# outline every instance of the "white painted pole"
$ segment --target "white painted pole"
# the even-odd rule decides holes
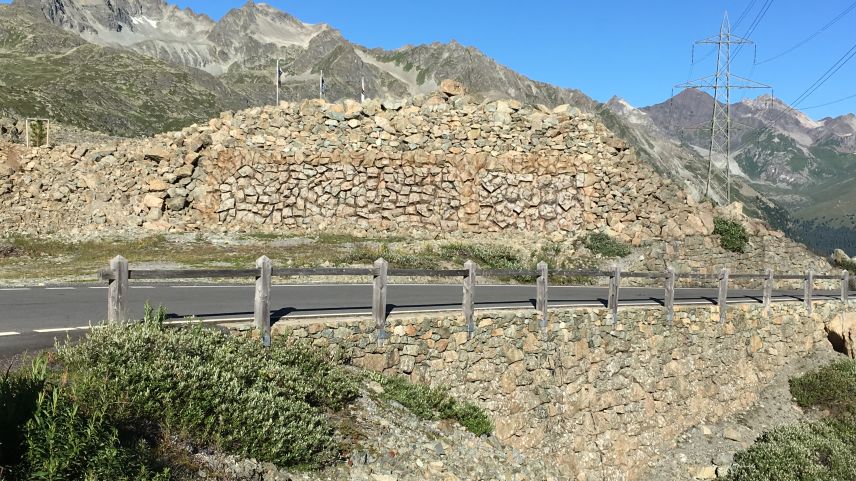
[[[280,100],[280,78],[281,74],[280,67],[280,61],[281,60],[277,59],[276,66],[276,75],[275,79],[276,91],[276,106],[279,106]]]

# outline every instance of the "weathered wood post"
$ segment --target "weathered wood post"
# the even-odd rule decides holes
[[[841,300],[846,305],[849,301],[849,292],[850,274],[848,270],[842,270]]]
[[[674,321],[674,300],[675,292],[676,274],[674,268],[668,265],[665,276],[665,285],[664,306],[666,310],[667,320],[671,325]]]
[[[805,279],[804,294],[804,299],[806,307],[807,313],[809,316],[812,315],[813,309],[814,276],[813,270],[809,269],[806,273]]]
[[[464,268],[467,272],[463,280],[463,296],[462,309],[466,324],[468,339],[472,338],[475,329],[474,322],[474,291],[476,280],[476,266],[473,261],[467,260],[464,265]]]
[[[537,268],[539,275],[536,282],[537,291],[536,298],[536,309],[541,317],[540,324],[542,331],[546,331],[548,323],[548,267],[547,263],[542,261],[538,263]]]
[[[269,348],[271,341],[270,297],[272,265],[271,260],[266,256],[262,256],[256,260],[256,266],[259,270],[256,280],[255,287],[254,316],[254,323],[256,328],[260,333],[263,345]]]
[[[387,281],[388,262],[382,258],[376,260],[374,264],[373,285],[372,313],[376,326],[378,344],[382,343],[389,337],[386,328]]]
[[[723,323],[726,321],[727,311],[728,284],[729,276],[729,268],[724,268],[720,270],[719,279],[719,287],[718,304],[720,308],[720,322]]]
[[[610,314],[609,324],[614,325],[617,321],[617,316],[620,284],[621,270],[619,265],[613,265],[610,273],[609,282],[608,307]]]
[[[115,257],[110,261],[111,277],[108,286],[108,308],[107,321],[111,324],[125,322],[129,320],[129,314],[127,306],[129,283],[129,268],[127,259],[119,255]]]
[[[765,315],[769,315],[771,304],[774,281],[773,271],[770,267],[765,270],[765,274],[763,290],[763,303]]]

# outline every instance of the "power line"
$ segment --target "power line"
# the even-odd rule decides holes
[[[853,3],[822,27],[804,39],[782,52],[757,63],[759,64],[763,64],[777,59],[797,49],[812,40],[832,26],[843,18],[849,13],[856,8],[856,0]]]
[[[805,100],[824,84],[848,62],[856,55],[856,44],[855,44],[846,52],[830,67],[811,85],[805,90],[787,108],[774,118],[772,122],[758,131],[750,140],[743,139],[743,143],[759,140],[767,131],[772,132],[772,128],[787,114],[796,110],[798,105]]]
[[[774,0],[766,0],[765,4],[761,8],[747,31],[747,33],[742,36],[748,39],[751,37],[755,30],[766,15],[772,5]],[[742,49],[742,44],[737,46],[733,54],[732,58],[736,57]]]
[[[856,98],[856,93],[836,100],[821,104],[801,108],[800,110],[806,110],[818,108],[836,104],[840,103],[853,98]]]
[[[757,1],[758,0],[751,0],[750,2],[738,18],[732,28],[736,30],[745,18],[747,14],[751,11]]]

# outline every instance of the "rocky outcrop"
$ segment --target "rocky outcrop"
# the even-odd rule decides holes
[[[856,313],[850,312],[846,312],[838,315],[830,322],[826,325],[826,329],[829,339],[836,351],[846,354],[851,358],[856,359]]]

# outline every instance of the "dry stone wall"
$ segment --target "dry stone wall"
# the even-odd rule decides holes
[[[710,236],[716,212],[709,203],[698,203],[639,159],[627,145],[588,115],[566,105],[551,109],[510,100],[480,103],[452,88],[447,92],[406,100],[329,103],[316,100],[223,114],[207,123],[146,139],[118,139],[96,144],[81,143],[34,149],[18,157],[18,169],[0,169],[0,220],[6,232],[76,237],[134,235],[163,232],[256,230],[269,231],[335,230],[363,234],[392,233],[442,235],[451,233],[500,234],[502,238],[573,238],[601,230],[635,246]],[[780,235],[759,222],[742,217],[757,238]],[[785,239],[780,241],[803,260],[817,258]],[[691,248],[688,261],[704,263],[709,253]],[[752,270],[763,268],[759,260]]]
[[[541,332],[537,315],[531,311],[478,313],[473,338],[468,340],[464,319],[458,315],[393,315],[388,324],[389,339],[379,346],[375,325],[369,320],[333,321],[305,326],[275,326],[275,332],[291,342],[312,344],[361,367],[394,375],[404,375],[419,383],[450,386],[454,394],[476,402],[493,413],[497,437],[505,444],[555,461],[562,470],[562,479],[628,481],[638,478],[650,461],[665,451],[679,433],[701,422],[709,423],[747,407],[781,367],[817,349],[831,350],[823,327],[844,309],[840,302],[817,303],[811,317],[800,303],[774,304],[768,316],[760,306],[730,306],[726,323],[719,323],[718,307],[678,307],[672,326],[659,308],[621,308],[616,325],[607,325],[608,313],[605,309],[551,310],[547,332]]]

